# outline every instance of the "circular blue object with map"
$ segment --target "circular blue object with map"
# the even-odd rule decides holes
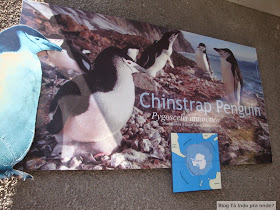
[[[184,150],[185,160],[190,172],[194,175],[203,175],[207,173],[211,168],[212,167],[213,153],[213,146],[211,143],[207,142],[202,142],[204,143],[190,145]]]

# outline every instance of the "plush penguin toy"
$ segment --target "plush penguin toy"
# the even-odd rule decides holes
[[[196,56],[195,58],[198,68],[200,68],[204,73],[208,73],[211,79],[213,79],[213,71],[212,71],[208,56],[207,55],[206,51],[206,47],[204,43],[200,43],[197,48],[196,52]]]
[[[214,50],[218,52],[221,57],[221,67],[223,82],[225,89],[226,92],[229,98],[230,102],[236,105],[240,105],[242,92],[243,84],[243,80],[239,66],[236,59],[231,50],[230,50],[226,48],[222,49],[214,48]]]
[[[97,155],[104,154],[109,155],[118,147],[122,139],[120,129],[126,124],[132,113],[135,100],[135,90],[132,73],[143,70],[140,66],[135,63],[123,50],[115,47],[111,47],[102,51],[97,57],[92,70],[86,74],[79,75],[72,80],[67,82],[59,89],[50,105],[50,116],[51,120],[47,126],[47,130],[54,135],[58,143],[53,151],[61,151],[61,162],[66,163],[73,157],[78,156]]]
[[[177,32],[166,32],[159,41],[154,41],[154,43],[146,48],[141,55],[140,59],[137,62],[139,65],[146,69],[145,72],[148,75],[152,77],[156,77],[157,73],[165,67],[166,63],[167,63],[173,68],[175,67],[174,66],[170,57],[173,51],[172,47],[179,33],[179,31],[175,31]]]
[[[41,34],[35,30],[27,26],[22,25],[18,25],[5,30],[0,33],[0,120],[0,179],[7,178],[13,175],[21,177],[24,181],[27,178],[33,178],[29,174],[13,169],[13,166],[23,159],[30,148],[34,136],[36,115],[40,91],[42,74],[41,65],[37,53],[47,50],[61,50],[61,48],[51,43]]]

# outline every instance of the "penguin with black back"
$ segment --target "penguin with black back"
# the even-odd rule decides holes
[[[210,62],[206,51],[206,47],[204,43],[199,43],[199,44],[196,51],[196,55],[195,59],[198,67],[199,68],[205,73],[208,73],[211,79],[213,79],[213,71],[212,71]]]
[[[32,178],[32,176],[24,172],[13,169],[13,166],[19,162],[25,157],[31,146],[35,131],[35,126],[37,109],[41,86],[42,72],[40,60],[37,55],[42,51],[51,50],[61,51],[62,49],[48,40],[39,32],[25,25],[18,25],[7,29],[0,33],[0,102],[0,175],[0,179],[8,178],[12,176],[19,176],[23,181],[27,178]]]
[[[225,88],[225,90],[229,98],[230,102],[236,105],[240,105],[242,97],[243,82],[243,78],[237,61],[234,55],[230,49],[226,48],[218,49],[219,48],[214,48],[214,50],[218,52],[221,57],[221,67],[223,83]]]
[[[56,94],[50,105],[50,121],[46,129],[54,135],[58,143],[57,147],[61,149],[61,161],[65,163],[75,156],[110,154],[118,147],[122,139],[120,129],[126,124],[132,113],[135,100],[135,89],[132,74],[138,70],[142,71],[144,69],[134,62],[123,50],[116,47],[109,47],[101,52],[97,57],[94,63],[93,69],[86,74],[82,74],[67,82],[62,86]]]
[[[158,72],[164,68],[167,62],[173,69],[175,67],[174,66],[172,62],[171,57],[173,50],[173,44],[175,41],[179,33],[179,31],[169,31],[171,32],[166,32],[159,41],[154,41],[154,43],[146,48],[141,55],[140,59],[136,62],[146,70],[144,72],[151,77],[155,78],[156,77]]]

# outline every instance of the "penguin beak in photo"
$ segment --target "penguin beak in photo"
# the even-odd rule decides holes
[[[214,50],[218,52],[218,54],[222,55],[221,52],[222,54],[222,50],[217,48],[213,48]]]
[[[135,67],[136,71],[132,73],[141,72],[145,72],[146,70],[142,67],[135,63],[134,69]]]
[[[178,32],[174,32],[170,37],[169,40],[170,42],[174,42],[175,41],[177,37],[180,32],[181,31],[176,31]]]
[[[174,36],[174,42],[178,36],[178,33],[175,33]]]
[[[141,72],[145,72],[145,69],[144,68],[140,66],[136,63],[131,60],[122,59],[124,60],[124,61],[128,66],[128,68],[129,66],[133,74],[134,73]]]
[[[181,32],[179,31],[178,31],[174,34],[179,34]]]

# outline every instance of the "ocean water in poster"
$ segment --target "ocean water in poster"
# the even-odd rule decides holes
[[[228,165],[270,163],[272,159],[267,118],[256,52],[254,48],[199,35],[184,31],[167,28],[125,19],[32,1],[24,1],[20,22],[34,28],[63,49],[61,53],[50,53],[41,59],[43,73],[42,86],[37,117],[35,140],[27,157],[16,167],[37,170],[100,170],[123,169],[171,168],[171,150],[170,133],[217,133],[219,137],[219,151],[221,165]],[[120,67],[124,61],[128,67],[134,63],[144,68],[137,73],[131,72],[133,83],[124,83],[122,91],[112,97],[105,97],[106,93],[111,93],[119,82],[113,69],[128,69]],[[105,53],[111,48],[117,48],[123,60],[114,60],[114,55]],[[113,74],[101,75],[111,69]]]

